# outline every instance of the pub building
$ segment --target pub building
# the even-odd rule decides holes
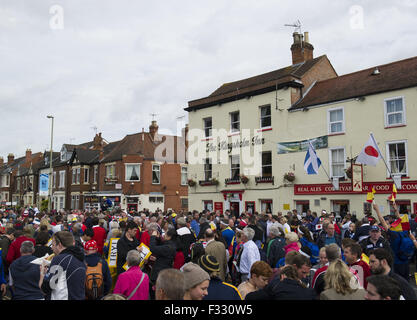
[[[231,210],[236,216],[246,211],[269,212],[273,213],[290,211],[296,209],[300,215],[308,210],[319,213],[323,210],[341,215],[347,212],[355,213],[360,218],[371,206],[366,200],[368,191],[375,189],[375,199],[385,215],[392,211],[388,197],[392,194],[394,178],[397,185],[397,202],[402,212],[417,212],[417,173],[411,165],[417,158],[417,152],[415,135],[417,112],[417,57],[383,64],[344,75],[338,75],[326,55],[314,58],[308,33],[301,34],[294,32],[292,47],[292,64],[284,68],[236,81],[224,78],[225,83],[208,96],[188,102],[189,121],[188,152],[189,210]],[[383,157],[375,167],[367,165],[354,166],[355,160],[368,140],[372,131]],[[303,166],[310,141],[321,161],[321,166],[316,174],[307,174]],[[261,141],[257,145],[246,141]]]

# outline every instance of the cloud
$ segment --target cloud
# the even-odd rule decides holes
[[[349,0],[333,1],[324,0],[300,2],[267,0],[258,1],[240,0],[223,1],[215,0],[209,2],[185,0],[166,2],[75,0],[41,1],[3,0],[0,12],[0,73],[0,113],[2,121],[0,145],[0,156],[6,157],[10,152],[20,156],[30,147],[34,153],[50,147],[50,121],[45,116],[51,114],[55,116],[54,149],[59,150],[63,143],[82,143],[93,139],[94,127],[109,141],[119,140],[126,135],[148,129],[151,119],[151,113],[155,113],[161,131],[176,132],[177,117],[188,116],[184,110],[189,101],[207,96],[224,83],[271,71],[291,64],[290,48],[294,29],[283,25],[301,20],[303,31],[309,31],[316,55],[327,54],[338,73],[342,74],[415,55],[417,44],[414,28],[416,0],[359,2]],[[63,29],[51,29],[51,19],[56,18],[49,10],[54,5],[61,6],[63,15]],[[350,11],[359,5],[362,12],[363,28],[353,23],[359,11]]]

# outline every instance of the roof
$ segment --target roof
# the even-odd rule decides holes
[[[74,150],[70,160],[70,166],[73,162],[76,155],[79,162],[85,164],[99,163],[99,159],[100,151],[98,150],[80,149],[76,148]]]
[[[177,144],[184,145],[184,138],[182,137],[165,135],[156,135],[159,137],[155,140],[152,140],[150,133],[144,132],[138,133],[127,135],[121,140],[116,142],[110,143],[104,147],[104,156],[101,162],[110,162],[120,160],[122,159],[123,155],[140,155],[144,157],[144,159],[157,160],[155,157],[155,152],[158,146],[164,143],[168,144],[164,148],[169,148],[169,143],[165,140],[172,137],[176,140]],[[168,159],[174,161],[178,155],[173,151],[174,159]],[[167,159],[170,153],[167,149]]]
[[[300,78],[322,59],[327,59],[327,55],[323,55],[316,58],[269,72],[248,78],[224,84],[207,97],[195,100],[189,101],[189,107],[184,110],[190,111],[204,107],[206,107],[224,102],[230,101],[247,96],[258,94],[273,90],[278,86],[284,86],[289,85],[298,86],[302,86]]]
[[[93,141],[89,141],[81,144],[76,145],[72,144],[63,144],[63,148],[64,146],[68,152],[72,152],[75,149],[88,149],[93,146]]]
[[[383,65],[377,66],[380,73],[376,75],[372,74],[377,67],[373,67],[322,81],[318,81],[304,97],[290,108],[289,111],[301,109],[312,106],[334,102],[353,98],[357,98],[379,93],[407,88],[417,86],[417,56],[407,59],[398,61]]]

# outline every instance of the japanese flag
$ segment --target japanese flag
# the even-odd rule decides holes
[[[369,165],[372,166],[376,166],[380,159],[381,159],[381,155],[372,134],[359,155],[356,160],[356,163]]]

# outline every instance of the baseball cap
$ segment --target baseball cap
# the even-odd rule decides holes
[[[88,241],[84,244],[84,248],[86,251],[91,250],[98,250],[97,242],[94,240],[90,240]]]
[[[370,229],[370,231],[380,231],[380,228],[376,225],[372,225]]]

